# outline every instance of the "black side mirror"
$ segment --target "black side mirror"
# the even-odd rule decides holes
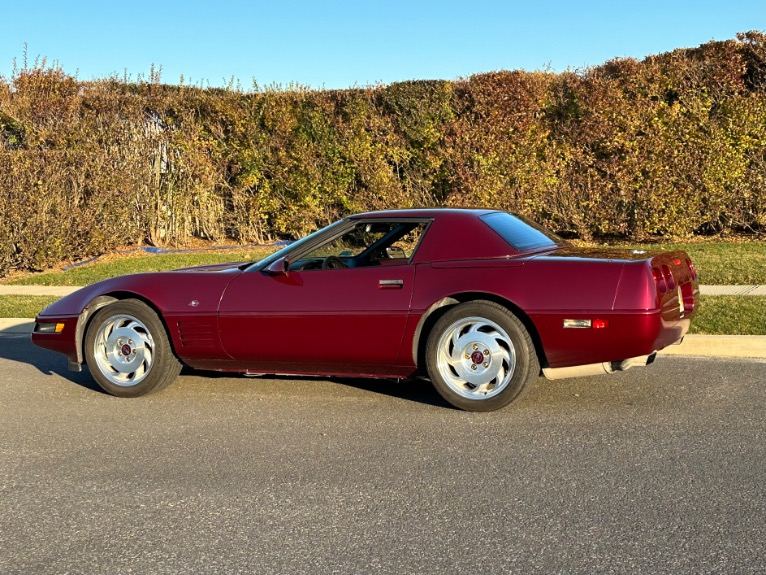
[[[284,257],[276,260],[269,265],[265,270],[268,274],[273,275],[287,275],[289,271],[290,262],[288,257]]]

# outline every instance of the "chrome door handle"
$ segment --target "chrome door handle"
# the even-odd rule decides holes
[[[400,279],[385,279],[383,280],[379,280],[379,288],[403,288],[404,281]]]

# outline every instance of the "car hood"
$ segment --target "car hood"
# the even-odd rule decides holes
[[[181,270],[143,273],[116,277],[98,282],[85,287],[57,301],[40,313],[38,317],[78,315],[95,299],[101,296],[126,298],[133,297],[149,302],[162,313],[175,312],[211,313],[216,311],[222,295],[228,284],[242,272],[235,263],[211,266],[200,266]]]

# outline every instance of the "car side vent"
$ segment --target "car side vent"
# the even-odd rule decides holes
[[[179,339],[184,347],[205,348],[215,347],[214,327],[211,321],[207,320],[186,320],[184,321],[178,321],[177,324]]]

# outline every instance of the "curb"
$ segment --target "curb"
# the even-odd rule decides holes
[[[660,351],[658,355],[669,356],[689,356],[752,359],[766,359],[766,336],[720,335],[687,335],[681,344],[670,346]],[[31,335],[35,323],[33,319],[23,318],[0,318],[0,337],[5,336]]]
[[[660,351],[658,355],[673,356],[692,356],[726,358],[735,358],[766,359],[766,336],[752,335],[693,335],[686,335],[681,345],[671,345]]]

